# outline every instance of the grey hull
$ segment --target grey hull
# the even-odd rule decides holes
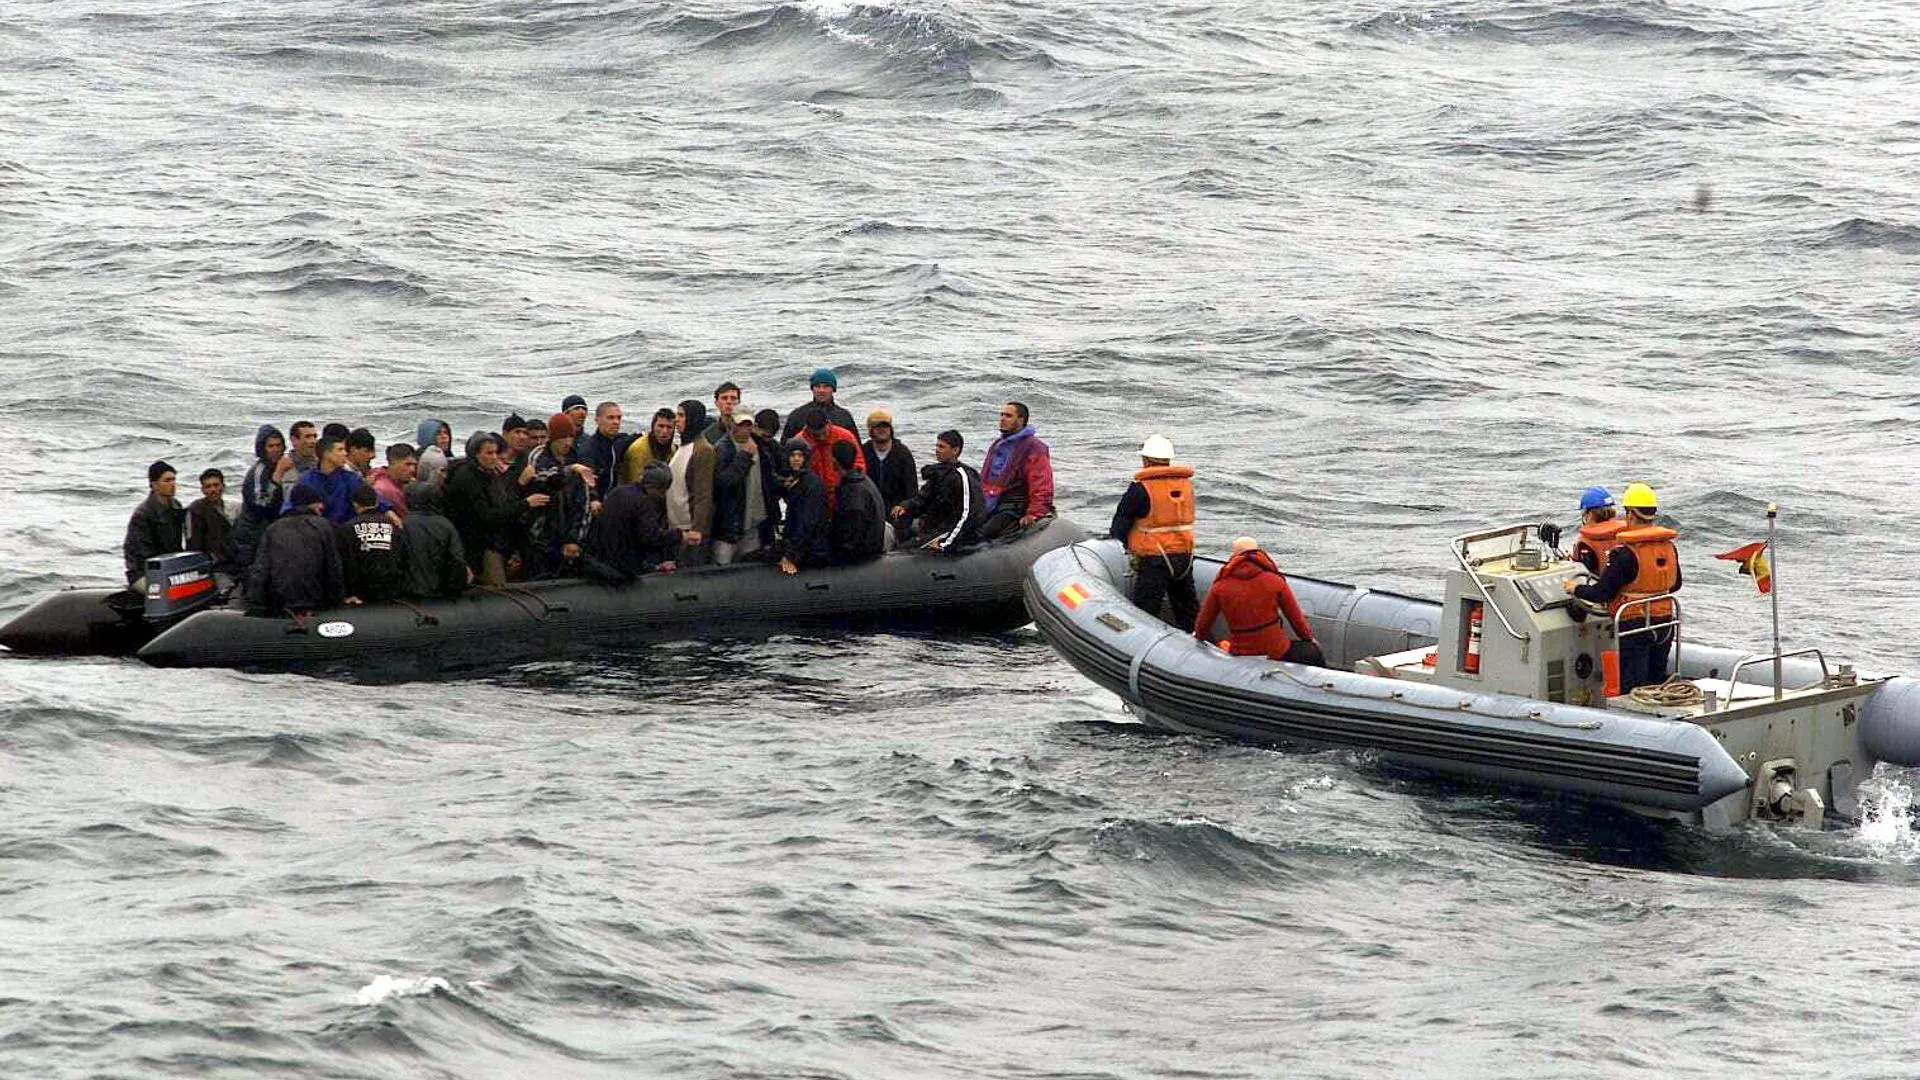
[[[1696,724],[1497,694],[1481,694],[1342,671],[1228,656],[1134,607],[1123,594],[1124,564],[1118,543],[1092,540],[1041,555],[1028,574],[1024,596],[1041,635],[1076,669],[1129,702],[1146,721],[1168,729],[1217,735],[1258,743],[1361,749],[1414,768],[1667,811],[1696,812],[1748,786],[1748,776],[1708,731]],[[1343,666],[1359,658],[1431,644],[1440,605],[1418,599],[1289,575],[1332,665]],[[1195,567],[1203,592],[1219,564],[1205,559]]]

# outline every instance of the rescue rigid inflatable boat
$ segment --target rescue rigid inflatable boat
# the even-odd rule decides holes
[[[1920,679],[1863,677],[1809,649],[1777,657],[1684,643],[1675,600],[1676,677],[1652,693],[1607,696],[1602,654],[1616,647],[1614,620],[1578,610],[1561,583],[1587,571],[1539,542],[1536,525],[1516,525],[1457,538],[1443,603],[1288,574],[1329,666],[1322,668],[1228,654],[1128,602],[1125,549],[1116,541],[1084,541],[1042,555],[1027,575],[1026,600],[1038,631],[1076,670],[1119,696],[1148,726],[1270,745],[1351,748],[1424,771],[1581,796],[1651,816],[1714,826],[1761,818],[1807,824],[1858,819],[1858,787],[1878,763],[1920,765]],[[1221,562],[1195,557],[1196,587],[1203,596]]]
[[[1073,523],[1054,517],[1012,538],[948,553],[895,552],[867,562],[784,574],[772,563],[747,563],[652,574],[621,588],[575,579],[523,583],[497,589],[471,589],[458,598],[336,607],[300,618],[251,616],[231,606],[209,606],[182,617],[168,608],[170,593],[196,590],[202,572],[183,570],[166,562],[204,556],[164,556],[149,568],[150,593],[144,600],[122,590],[72,590],[47,597],[0,629],[0,643],[13,652],[46,655],[132,655],[157,666],[234,667],[265,670],[327,668],[394,670],[409,675],[563,654],[584,648],[675,639],[751,636],[805,629],[1011,630],[1029,621],[1021,598],[1022,576],[1037,555],[1085,537]]]

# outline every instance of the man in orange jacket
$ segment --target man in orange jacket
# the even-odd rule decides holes
[[[1194,504],[1190,467],[1172,464],[1173,448],[1169,439],[1157,434],[1149,437],[1140,448],[1142,466],[1121,498],[1109,534],[1126,542],[1133,575],[1130,601],[1155,617],[1160,617],[1163,600],[1171,600],[1174,626],[1190,629],[1199,607],[1192,575]]]

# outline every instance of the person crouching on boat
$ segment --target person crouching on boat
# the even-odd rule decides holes
[[[1230,636],[1222,643],[1232,656],[1259,656],[1302,663],[1323,662],[1306,617],[1287,582],[1271,558],[1252,537],[1243,536],[1233,541],[1231,558],[1220,569],[1201,606],[1192,634],[1203,641],[1211,640],[1211,630],[1216,618],[1224,618]]]
[[[648,573],[676,570],[675,557],[683,539],[680,532],[669,524],[667,497],[672,478],[670,467],[655,460],[645,466],[637,482],[620,485],[607,495],[602,512],[593,522],[587,534],[582,569],[588,576],[607,584],[627,584]]]
[[[1675,612],[1673,600],[1657,600],[1650,604],[1633,602],[1679,591],[1682,580],[1675,544],[1676,531],[1653,523],[1658,509],[1654,490],[1644,483],[1629,484],[1621,500],[1626,510],[1626,527],[1615,534],[1616,543],[1596,581],[1578,585],[1570,578],[1564,589],[1579,600],[1605,605],[1616,620],[1616,635],[1655,624],[1672,622]],[[1669,658],[1676,627],[1670,624],[1655,630],[1618,638],[1621,694],[1628,694],[1636,687],[1664,682],[1667,677]]]
[[[250,614],[275,615],[285,611],[305,612],[339,603],[345,595],[344,568],[335,524],[324,518],[326,493],[303,480],[292,487],[286,512],[267,528],[250,571],[246,591],[246,609]]]
[[[1198,608],[1192,570],[1194,503],[1191,467],[1172,464],[1173,445],[1166,437],[1156,434],[1147,438],[1139,450],[1142,465],[1121,497],[1111,524],[1110,536],[1125,540],[1133,575],[1131,602],[1158,618],[1165,600],[1171,600],[1174,626],[1193,626]]]

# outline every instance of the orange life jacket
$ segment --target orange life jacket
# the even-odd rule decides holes
[[[1573,545],[1572,556],[1575,561],[1585,562],[1581,557],[1583,552],[1592,552],[1595,557],[1592,568],[1596,574],[1604,569],[1608,557],[1615,547],[1619,546],[1618,534],[1627,529],[1628,525],[1624,520],[1615,518],[1600,522],[1581,525],[1577,539]]]
[[[1673,529],[1655,525],[1644,525],[1622,530],[1615,538],[1618,545],[1632,550],[1637,562],[1637,575],[1614,596],[1610,612],[1617,618],[1623,606],[1630,602],[1674,591],[1679,575],[1677,550],[1672,541],[1678,535]],[[1662,600],[1649,605],[1637,605],[1629,614],[1630,618],[1647,618],[1649,622],[1671,619],[1674,610],[1672,600]]]
[[[1133,476],[1146,489],[1150,502],[1148,513],[1135,522],[1127,537],[1127,550],[1134,556],[1189,555],[1194,551],[1194,505],[1190,479],[1194,471],[1188,466],[1167,465],[1143,468]]]

